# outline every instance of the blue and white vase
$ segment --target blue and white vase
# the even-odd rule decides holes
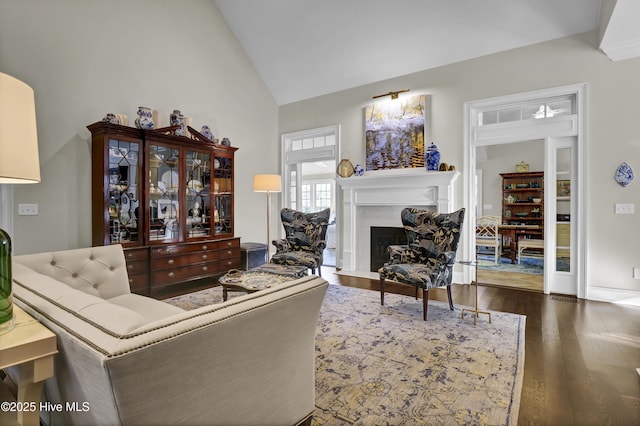
[[[169,121],[169,122],[171,126],[176,126],[180,124],[180,116],[182,115],[180,111],[181,110],[175,110],[170,114]]]
[[[354,168],[355,175],[358,176],[363,176],[364,172],[364,171],[363,167],[359,164],[356,164]]]
[[[436,145],[432,142],[427,148],[424,158],[425,166],[427,170],[432,171],[437,171],[439,166],[440,160],[440,153]]]
[[[104,122],[106,122],[112,124],[120,124],[118,119],[115,114],[111,113],[107,113],[105,117],[101,120]]]
[[[184,115],[178,110],[174,110],[170,115],[170,126],[179,126],[175,131],[175,135],[180,136],[186,136],[186,129],[184,121]]]
[[[138,117],[135,121],[136,128],[144,129],[154,129],[154,123],[152,117],[152,112],[151,108],[139,106],[137,113]]]
[[[203,125],[201,129],[200,133],[207,138],[212,141],[214,140],[214,136],[210,129],[210,127],[206,125]]]

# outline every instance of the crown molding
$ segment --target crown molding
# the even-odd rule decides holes
[[[605,54],[613,61],[617,61],[634,58],[640,56],[640,39],[630,40],[621,42],[601,44],[600,49]]]

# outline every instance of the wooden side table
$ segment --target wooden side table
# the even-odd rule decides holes
[[[17,401],[8,401],[4,398],[0,398],[3,405],[0,411],[0,424],[13,424],[17,421],[18,425],[39,425],[40,401],[44,380],[53,376],[53,359],[57,351],[56,335],[14,304],[14,309],[16,325],[12,330],[0,336],[0,369],[16,366],[18,374],[17,390]]]

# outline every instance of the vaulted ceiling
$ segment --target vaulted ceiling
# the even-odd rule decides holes
[[[594,30],[599,30],[600,49],[614,61],[636,56],[640,53],[640,1],[630,0],[336,0],[214,0],[227,22],[279,105],[293,102],[494,53]]]

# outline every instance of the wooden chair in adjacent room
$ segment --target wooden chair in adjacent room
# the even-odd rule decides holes
[[[485,215],[478,218],[476,226],[476,248],[487,247],[493,249],[494,255],[494,263],[498,264],[502,250],[502,239],[498,229],[501,222],[500,217],[496,216]]]

